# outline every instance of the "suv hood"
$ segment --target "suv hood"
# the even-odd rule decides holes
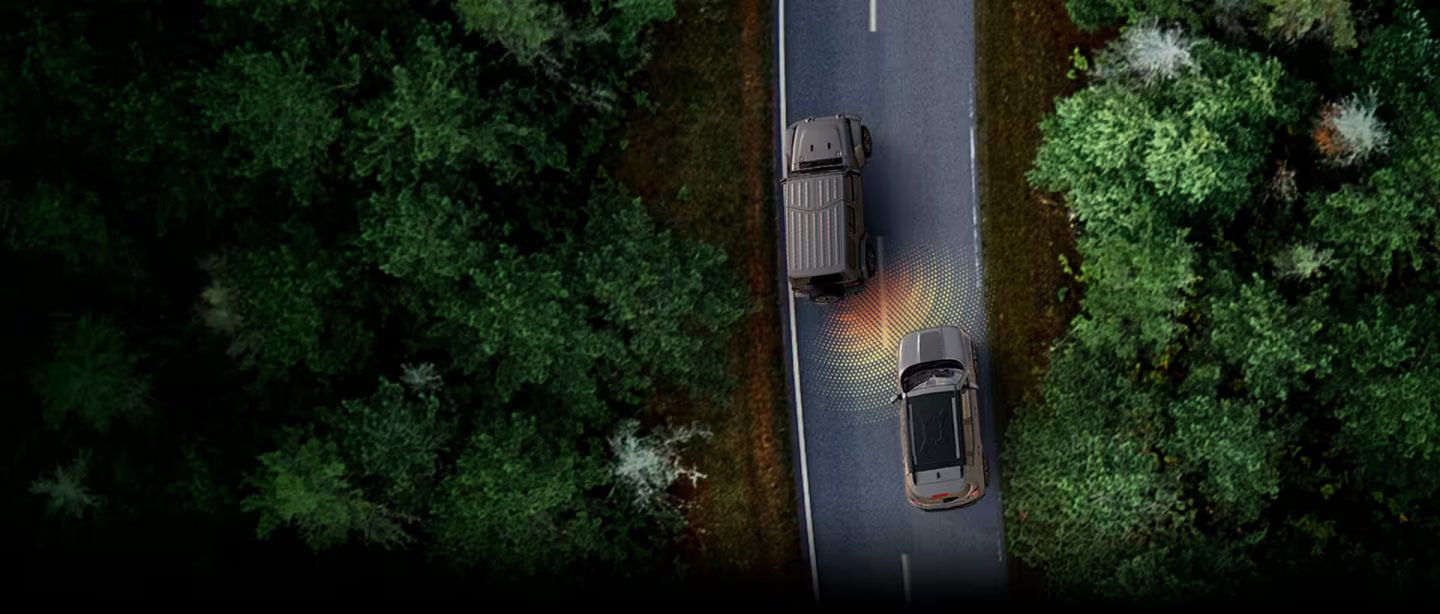
[[[951,326],[946,326],[916,331],[905,336],[902,340],[899,351],[899,369],[902,373],[908,368],[922,363],[940,360],[953,360],[958,361],[969,369],[968,353],[965,341],[959,328]]]

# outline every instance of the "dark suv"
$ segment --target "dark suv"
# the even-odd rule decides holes
[[[988,481],[988,466],[984,455],[978,412],[978,355],[973,341],[958,327],[943,326],[911,332],[902,339],[898,353],[898,363],[901,436],[906,496],[911,504],[922,509],[942,509],[966,505],[983,497]]]

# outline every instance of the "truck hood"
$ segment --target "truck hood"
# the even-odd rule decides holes
[[[794,146],[795,169],[803,168],[802,164],[810,162],[820,162],[835,159],[837,164],[843,163],[846,140],[842,131],[845,126],[843,120],[832,120],[809,121],[800,128]]]

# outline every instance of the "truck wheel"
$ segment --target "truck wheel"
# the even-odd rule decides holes
[[[867,126],[862,126],[862,134],[861,132],[863,150],[867,159],[871,157],[873,149],[871,134]]]
[[[867,240],[866,245],[866,271],[867,277],[874,277],[878,271],[878,256],[876,253],[873,240]]]
[[[811,294],[811,300],[818,304],[832,304],[838,302],[841,298],[839,295],[828,292],[823,292],[819,293]]]

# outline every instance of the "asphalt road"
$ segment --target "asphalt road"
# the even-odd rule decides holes
[[[1003,598],[1007,581],[996,436],[991,398],[983,267],[980,257],[974,154],[974,98],[975,56],[973,0],[779,0],[777,8],[777,179],[783,171],[779,135],[784,125],[805,117],[847,112],[862,114],[873,135],[874,155],[863,173],[869,232],[880,240],[881,273],[859,294],[831,307],[789,300],[782,244],[779,249],[785,338],[802,546],[820,604],[965,602]],[[982,427],[991,476],[988,494],[976,504],[955,510],[923,513],[904,501],[898,409],[887,401],[895,391],[895,347],[905,332],[942,324],[960,325],[980,343]]]

